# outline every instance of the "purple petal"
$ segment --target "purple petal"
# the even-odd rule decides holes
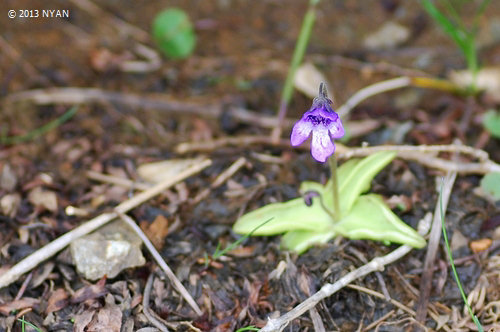
[[[297,146],[303,143],[309,136],[313,128],[313,124],[307,121],[304,121],[304,116],[302,119],[295,123],[295,124],[292,130],[291,137],[291,145],[293,146]]]
[[[311,154],[315,160],[321,162],[325,162],[328,157],[333,154],[335,150],[335,146],[332,141],[330,137],[327,129],[323,127],[318,127],[314,129],[312,135],[311,148]]]
[[[343,137],[345,133],[344,128],[340,119],[339,117],[338,120],[334,122],[332,122],[328,129],[329,129],[330,134],[332,139],[338,139]]]

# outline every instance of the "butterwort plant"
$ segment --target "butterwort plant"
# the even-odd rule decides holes
[[[315,245],[325,243],[337,236],[343,236],[352,239],[364,239],[405,244],[418,248],[424,247],[426,242],[416,231],[405,223],[391,211],[380,195],[369,193],[371,181],[379,172],[395,158],[396,153],[388,151],[378,152],[362,159],[350,159],[337,168],[334,140],[344,136],[344,128],[340,117],[333,109],[326,92],[326,86],[322,83],[319,89],[319,96],[313,100],[312,106],[293,127],[291,135],[291,146],[297,146],[302,144],[311,136],[311,155],[317,161],[323,163],[328,161],[332,177],[324,184],[309,181],[301,182],[300,189],[302,196],[287,202],[270,204],[259,208],[240,217],[232,227],[237,234],[248,234],[253,231],[252,236],[269,236],[283,234],[281,246],[285,249],[301,253]]]

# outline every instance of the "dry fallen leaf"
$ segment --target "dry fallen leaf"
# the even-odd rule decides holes
[[[59,288],[52,292],[48,300],[48,302],[46,310],[45,309],[46,314],[48,314],[52,312],[58,311],[64,308],[68,303],[68,295],[66,291],[62,288]]]
[[[476,79],[476,86],[481,90],[485,90],[485,97],[490,100],[494,102],[500,102],[500,67],[485,67],[478,71]],[[466,88],[472,84],[473,80],[473,75],[471,71],[467,70],[462,70],[460,71],[451,71],[448,76],[451,81],[461,87]]]
[[[4,164],[0,173],[0,188],[5,190],[10,191],[14,189],[17,183],[17,179],[16,175],[13,170],[9,164]]]
[[[482,239],[481,239],[470,242],[469,246],[474,253],[478,253],[487,249],[491,246],[492,242],[492,240],[488,238],[484,238]]]
[[[85,286],[77,290],[71,299],[71,303],[80,303],[90,299],[92,299],[104,296],[108,292],[105,286],[106,282],[106,277],[101,278],[96,284]]]
[[[87,325],[91,322],[94,315],[96,311],[94,310],[85,310],[85,311],[81,313],[76,315],[74,318],[74,327],[73,331],[76,332],[84,332]]]
[[[366,48],[371,49],[390,49],[402,44],[407,41],[410,36],[410,30],[405,26],[393,21],[388,21],[378,29],[370,34],[364,39],[363,44]]]
[[[19,310],[32,307],[40,302],[38,299],[26,297],[20,299],[5,303],[1,305],[0,306],[0,313],[1,313],[7,316],[10,315],[11,312],[15,310]]]
[[[161,250],[165,242],[165,239],[169,232],[168,225],[168,220],[162,215],[157,215],[154,221],[150,225],[147,221],[141,222],[140,226],[143,231],[154,245],[156,249]]]
[[[99,310],[87,327],[87,331],[99,331],[116,332],[120,332],[122,319],[122,313],[120,308],[114,303],[114,299],[112,295],[108,294],[106,298],[106,303],[105,307]]]
[[[3,214],[12,218],[16,215],[21,202],[21,198],[19,194],[18,193],[14,193],[12,194],[8,194],[4,196],[0,199],[0,210]]]
[[[184,159],[174,159],[150,163],[143,164],[138,167],[137,171],[140,177],[146,181],[153,183],[157,183],[172,177],[176,175],[187,168],[200,162],[203,159],[202,158]]]
[[[36,207],[42,207],[52,212],[57,212],[58,207],[57,198],[55,192],[42,189],[40,186],[33,188],[28,195],[28,199],[30,203],[31,203]]]
[[[295,88],[303,93],[310,98],[315,98],[318,94],[318,88],[321,82],[327,83],[328,94],[331,99],[333,95],[329,88],[328,82],[326,78],[313,64],[309,63],[305,63],[297,69],[294,79],[294,84]]]
[[[490,247],[492,242],[491,239],[485,238],[483,239],[481,239],[473,241],[469,244],[471,250],[476,254],[489,248]]]

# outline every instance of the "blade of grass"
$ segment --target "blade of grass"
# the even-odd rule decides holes
[[[25,320],[24,321],[24,316],[21,318],[16,319],[21,322],[21,328],[22,332],[26,331],[25,330],[25,324],[35,329],[36,331],[41,332],[42,332],[42,330],[30,322]]]
[[[454,24],[442,13],[436,7],[431,0],[423,0],[422,4],[427,12],[441,27],[445,33],[449,35],[462,50],[463,52],[467,47],[467,32],[461,29]]]
[[[281,136],[282,124],[285,118],[288,105],[291,99],[293,90],[293,83],[296,72],[301,63],[305,53],[316,17],[315,8],[320,0],[309,0],[309,7],[304,17],[292,58],[291,62],[282,92],[279,106],[278,117],[279,121],[277,126],[273,131],[272,136],[273,140],[277,139]]]
[[[240,328],[237,330],[236,331],[236,332],[253,331],[257,331],[261,330],[253,325],[249,326]]]
[[[224,255],[229,251],[233,250],[234,249],[246,239],[251,236],[256,231],[261,227],[268,223],[269,222],[275,218],[270,218],[262,223],[256,227],[249,233],[241,237],[241,238],[234,242],[229,245],[229,246],[222,250],[220,250],[220,244],[219,242],[212,256],[213,259],[217,259]]]
[[[61,116],[42,126],[24,135],[5,137],[7,136],[0,136],[0,144],[10,145],[15,144],[21,143],[32,140],[46,133],[51,130],[56,128],[62,124],[67,121],[75,115],[78,109],[75,105],[62,115]]]
[[[445,225],[445,219],[442,199],[442,195],[444,184],[444,178],[443,178],[439,195],[440,212],[442,228],[442,231],[448,256],[449,261],[453,271],[454,277],[458,286],[460,292],[464,302],[468,310],[470,316],[478,328],[479,332],[483,332],[484,331],[482,326],[478,319],[474,314],[469,304],[468,305],[467,297],[463,289],[462,285],[458,276],[452,255],[451,249],[449,243]]]
[[[459,15],[450,1],[443,1],[449,14],[455,21],[454,23],[444,15],[434,4],[433,0],[422,0],[422,5],[427,12],[441,27],[446,34],[451,37],[461,50],[467,62],[467,67],[471,72],[474,78],[474,82],[471,86],[471,92],[472,94],[476,93],[476,79],[479,68],[475,38],[477,33],[477,29],[479,21],[479,17],[483,14],[487,6],[491,0],[483,0],[474,15],[473,25],[471,29],[467,29]]]

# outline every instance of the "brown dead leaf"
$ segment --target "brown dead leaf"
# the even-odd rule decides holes
[[[176,175],[185,169],[191,166],[199,163],[203,159],[200,157],[196,158],[190,159],[173,159],[162,161],[142,164],[137,168],[137,172],[142,179],[149,182],[153,183],[157,183],[172,177]]]
[[[28,200],[36,207],[42,207],[52,212],[57,212],[58,207],[57,198],[55,192],[42,189],[40,186],[38,186],[31,190],[28,196]]]
[[[1,171],[0,176],[0,188],[5,190],[10,191],[14,189],[17,183],[17,177],[13,170],[9,164],[4,164]]]
[[[327,82],[325,75],[320,71],[313,64],[308,62],[301,65],[297,70],[294,77],[294,84],[295,88],[303,93],[307,96],[311,98],[315,98],[318,93],[318,87],[321,82]],[[333,92],[328,88],[331,84],[327,84],[328,94],[333,99]]]
[[[244,247],[239,247],[232,250],[228,252],[228,255],[236,257],[244,258],[245,257],[249,257],[253,256],[256,248],[256,246],[248,246]]]
[[[212,129],[211,128],[205,120],[198,118],[193,118],[192,124],[194,128],[193,129],[190,135],[191,141],[208,141],[212,139],[213,137]]]
[[[95,313],[95,310],[87,310],[79,314],[74,317],[74,332],[84,332],[87,325],[91,322],[93,317]]]
[[[487,249],[491,246],[492,242],[492,240],[488,238],[482,238],[484,239],[474,240],[476,241],[471,241],[469,245],[471,249],[474,253],[478,253]]]
[[[120,308],[114,303],[114,299],[112,295],[108,294],[106,298],[106,303],[105,307],[99,310],[97,315],[95,315],[93,319],[87,327],[87,331],[99,331],[120,332],[122,319],[122,313]]]
[[[84,302],[88,300],[104,296],[108,292],[105,287],[106,281],[106,277],[101,278],[96,284],[83,287],[77,290],[71,299],[71,303],[79,303]]]
[[[12,194],[8,194],[3,196],[0,200],[0,210],[3,214],[12,218],[16,215],[19,208],[21,202],[21,198],[19,194],[18,193],[14,193]]]
[[[500,67],[484,67],[475,74],[468,70],[455,71],[451,71],[448,76],[452,82],[464,88],[469,87],[474,81],[477,88],[485,91],[485,97],[493,102],[497,102],[500,101]]]
[[[45,311],[47,315],[48,314],[52,312],[58,311],[65,307],[68,303],[68,295],[66,291],[62,288],[60,288],[53,291],[48,300],[48,302],[47,307]]]
[[[160,250],[164,245],[166,237],[169,231],[168,226],[168,220],[162,215],[157,215],[154,221],[150,224],[146,222],[141,222],[141,228],[154,245],[156,249]]]
[[[40,302],[38,299],[26,297],[18,300],[16,300],[0,305],[0,313],[1,313],[7,316],[10,315],[11,312],[15,310],[19,310],[32,307]]]

